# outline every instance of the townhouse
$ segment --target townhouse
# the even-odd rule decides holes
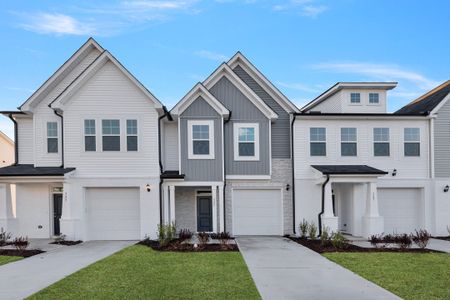
[[[303,219],[357,236],[386,232],[407,232],[424,227],[434,234],[444,234],[450,215],[450,199],[448,191],[450,165],[449,129],[450,113],[448,82],[395,113],[387,113],[387,91],[396,87],[393,82],[338,83],[301,109],[296,108],[247,58],[238,52],[203,81],[196,84],[170,111],[106,50],[91,38],[79,49],[16,111],[2,111],[15,123],[16,141],[16,162],[0,170],[0,226],[17,235],[26,235],[32,238],[47,238],[64,233],[69,239],[98,240],[140,239],[149,236],[155,239],[158,224],[175,222],[178,228],[187,228],[193,231],[216,232],[227,231],[235,235],[276,235],[293,234]]]

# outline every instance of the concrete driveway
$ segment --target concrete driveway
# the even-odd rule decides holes
[[[23,259],[19,261],[0,266],[0,299],[4,300],[15,299],[22,299],[33,294],[42,289],[79,270],[126,247],[136,243],[136,241],[91,241],[73,246],[68,246],[54,245],[41,247],[42,250],[48,250],[48,252]],[[44,246],[43,242],[39,242]]]
[[[401,299],[395,295],[348,270],[332,262],[315,252],[285,238],[277,237],[238,237],[237,242],[257,287],[263,299],[331,299],[335,300],[342,299]]]

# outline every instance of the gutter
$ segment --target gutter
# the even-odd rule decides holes
[[[222,145],[224,161],[223,170],[224,177],[223,179],[224,183],[223,190],[223,215],[224,225],[223,223],[224,232],[228,232],[226,230],[226,203],[225,199],[226,191],[226,152],[225,142],[226,140],[224,136],[222,137],[223,143],[223,145]],[[223,136],[225,133],[225,124],[226,124],[231,120],[232,112],[233,111],[229,111],[229,115],[227,120],[225,120],[223,126],[224,126],[223,131]]]
[[[324,212],[325,198],[325,187],[327,183],[328,183],[330,179],[330,175],[328,174],[326,174],[326,179],[324,183],[322,185],[322,198],[321,207],[321,211],[318,216],[318,222],[319,226],[318,227],[319,233],[319,237],[321,236],[322,232],[322,222],[321,218]]]
[[[59,114],[56,109],[52,108],[50,103],[48,106],[48,107],[52,109],[57,116],[61,118],[61,166],[59,167],[64,168],[64,122],[63,115]]]
[[[8,116],[10,120],[14,123],[14,140],[15,156],[15,160],[13,165],[17,165],[18,163],[18,144],[19,146],[18,138],[18,134],[17,121],[11,116],[14,114],[10,113],[9,112]]]
[[[291,124],[291,161],[292,167],[291,165],[292,173],[292,197],[293,223],[293,234],[296,234],[295,210],[295,175],[294,146],[294,124],[297,115],[294,112],[293,117]]]
[[[161,157],[162,150],[161,141],[161,120],[166,117],[167,117],[169,121],[173,121],[173,119],[169,112],[165,106],[163,106],[163,108],[164,114],[159,117],[158,118],[158,142],[159,162],[160,174],[161,176],[162,174],[164,169]],[[159,212],[160,222],[158,223],[162,224],[163,223],[163,219],[162,206],[163,206],[162,201],[162,185],[164,180],[160,176],[159,189]]]

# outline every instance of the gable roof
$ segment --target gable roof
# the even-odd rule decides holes
[[[163,106],[159,100],[139,81],[110,53],[105,49],[99,57],[98,57],[78,76],[51,102],[49,106],[56,109],[64,110],[65,105],[73,94],[90,78],[103,66],[108,62],[111,62],[128,78],[155,104],[155,108],[163,110]]]
[[[314,99],[308,103],[300,109],[303,112],[310,110],[319,104],[325,101],[330,97],[341,90],[346,88],[369,89],[378,89],[389,90],[394,88],[397,86],[397,82],[338,82],[332,86],[324,92]]]
[[[245,70],[264,90],[267,93],[285,110],[289,113],[294,112],[299,112],[299,109],[270,81],[240,52],[238,51],[227,63],[232,70],[237,66],[239,66]]]
[[[234,85],[255,105],[267,118],[272,119],[277,119],[278,115],[260,98],[242,81],[226,63],[222,63],[202,84],[208,89],[212,88],[222,77],[225,77]]]
[[[447,81],[428,92],[418,98],[395,112],[394,114],[422,114],[426,113],[428,114],[438,110],[450,97],[450,80]]]
[[[30,111],[35,103],[39,103],[56,85],[64,79],[65,75],[65,71],[71,66],[77,63],[78,60],[84,58],[92,49],[96,49],[101,52],[105,50],[91,37],[62,65],[25,101],[18,109],[22,111]]]
[[[219,115],[221,115],[225,117],[229,115],[230,111],[208,91],[205,86],[201,83],[197,83],[175,106],[170,112],[172,115],[177,116],[181,115],[200,95]]]

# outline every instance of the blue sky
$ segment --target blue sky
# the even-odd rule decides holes
[[[168,107],[172,107],[195,83],[204,79],[222,62],[239,50],[248,58],[297,105],[301,106],[338,81],[399,81],[398,87],[389,93],[389,111],[393,111],[449,78],[450,63],[448,30],[450,26],[450,1],[416,1],[352,0],[330,1],[321,0],[239,1],[227,0],[205,1],[194,0],[172,1],[127,0],[105,1],[79,1],[2,1],[0,5],[0,32],[2,44],[0,52],[0,110],[14,109],[30,96],[89,36],[93,36],[100,44],[111,52]],[[12,135],[11,121],[1,117],[0,130]]]

